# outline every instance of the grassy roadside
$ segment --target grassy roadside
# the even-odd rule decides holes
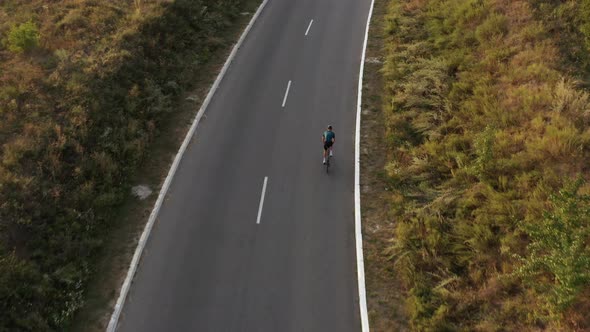
[[[377,10],[376,24],[382,24],[381,46],[376,54],[380,59],[367,69],[380,74],[373,93],[369,78],[365,102],[363,135],[369,135],[364,151],[363,200],[369,307],[374,326],[379,330],[396,330],[395,319],[405,307],[408,329],[420,331],[490,331],[519,330],[582,331],[590,329],[587,313],[590,307],[590,194],[588,160],[590,156],[590,98],[587,87],[590,42],[589,1],[497,0],[391,0]]]
[[[130,195],[131,187],[137,184],[147,184],[156,192],[172,158],[207,89],[246,22],[258,3],[250,0],[160,0],[138,1],[82,0],[47,1],[39,0],[0,0],[0,300],[0,331],[62,331],[71,327],[73,315],[78,314],[77,330],[100,329],[127,265],[138,234],[155,197],[139,203]]]
[[[232,48],[261,2],[260,0],[247,0],[240,18],[220,37],[222,46],[212,55],[212,59],[195,78],[195,85],[193,89],[179,98],[177,111],[169,117],[162,127],[152,146],[148,151],[149,155],[140,167],[140,171],[129,180],[133,184],[147,185],[153,192],[147,199],[141,200],[130,194],[116,213],[117,217],[113,224],[120,225],[111,230],[109,239],[99,254],[96,271],[100,271],[90,281],[84,305],[74,318],[70,331],[98,332],[105,330],[133,255],[142,232],[170,166],[187,132],[211,85],[217,76]]]
[[[382,70],[384,59],[383,52],[386,38],[384,34],[389,0],[376,0],[367,43],[364,78],[361,129],[361,195],[366,286],[370,324],[372,331],[404,331],[408,329],[406,315],[403,305],[404,299],[402,289],[392,265],[390,254],[386,249],[389,245],[393,231],[395,220],[389,213],[390,205],[397,203],[390,196],[388,190],[389,185],[383,170],[389,157],[387,148],[382,139],[387,136],[383,106],[383,77]]]

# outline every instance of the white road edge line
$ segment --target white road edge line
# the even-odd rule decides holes
[[[288,96],[292,81],[290,80],[288,83],[284,97],[282,104],[282,108],[284,108],[285,107]]]
[[[204,113],[224,76],[247,35],[269,0],[263,0],[247,26],[242,33],[239,40],[234,46],[219,74],[211,87],[192,124],[176,156],[160,191],[156,202],[141,236],[136,249],[118,298],[106,330],[108,332],[115,332],[125,302],[140,260],[141,256],[161,207],[180,162],[191,140]]]
[[[355,138],[355,189],[354,193],[355,205],[355,230],[357,262],[357,273],[359,297],[359,304],[362,332],[370,332],[367,306],[365,280],[362,233],[361,216],[360,191],[360,139],[361,119],[362,97],[364,67],[369,29],[375,0],[371,0],[370,10],[368,15],[360,67],[358,86],[356,123]]]
[[[265,196],[268,178],[269,177],[265,177],[261,194],[261,197],[259,205],[257,220],[256,224],[260,224],[260,223],[262,212]]]
[[[309,24],[307,29],[305,33],[305,36],[307,36],[313,23],[313,19],[312,19]]]

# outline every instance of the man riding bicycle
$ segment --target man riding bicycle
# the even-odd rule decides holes
[[[327,128],[327,131],[324,132],[322,136],[322,141],[324,145],[323,158],[323,164],[326,164],[326,160],[328,149],[330,157],[333,156],[332,147],[335,141],[335,134],[332,130],[332,126],[330,124]]]

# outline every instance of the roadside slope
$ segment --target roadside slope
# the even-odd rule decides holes
[[[133,219],[121,216],[121,202],[131,202],[129,191],[139,167],[146,167],[146,158],[153,149],[155,139],[162,140],[161,135],[174,136],[175,128],[167,126],[167,119],[180,119],[178,109],[186,95],[203,77],[217,50],[232,42],[224,39],[250,1],[185,1],[179,0],[150,2],[65,1],[48,5],[42,1],[4,1],[0,7],[0,32],[5,40],[0,48],[0,184],[0,230],[0,278],[2,305],[0,321],[7,330],[63,330],[86,299],[86,286],[90,277],[96,274],[97,254],[114,229],[125,228],[119,221]],[[124,208],[141,216],[144,211]]]
[[[385,274],[371,276],[377,280],[384,275],[392,278],[378,290],[372,310],[385,324],[396,316],[392,290],[400,280],[411,330],[496,330],[499,325],[508,330],[582,330],[590,328],[584,313],[588,311],[590,252],[588,240],[590,231],[590,186],[586,184],[590,151],[590,98],[585,89],[588,65],[587,50],[587,2],[552,3],[541,1],[406,0],[389,2],[388,13],[384,20],[386,41],[383,50],[382,112],[386,128],[381,141],[386,147],[386,163],[371,176],[383,179],[375,183],[386,186],[376,196],[384,207],[381,223],[369,231],[392,232],[389,243],[382,241],[368,248],[367,258],[389,256]],[[379,296],[384,294],[386,310],[380,308]]]

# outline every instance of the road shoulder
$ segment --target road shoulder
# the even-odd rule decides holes
[[[386,146],[381,143],[387,136],[384,118],[382,97],[384,88],[381,71],[384,57],[384,27],[389,0],[376,0],[369,33],[365,62],[361,132],[361,197],[363,228],[363,239],[367,296],[370,324],[372,331],[401,331],[408,330],[406,315],[404,309],[401,285],[394,272],[394,263],[390,258],[387,249],[392,238],[395,220],[389,213],[391,205],[396,203],[388,191],[388,185],[383,170],[389,157]]]

